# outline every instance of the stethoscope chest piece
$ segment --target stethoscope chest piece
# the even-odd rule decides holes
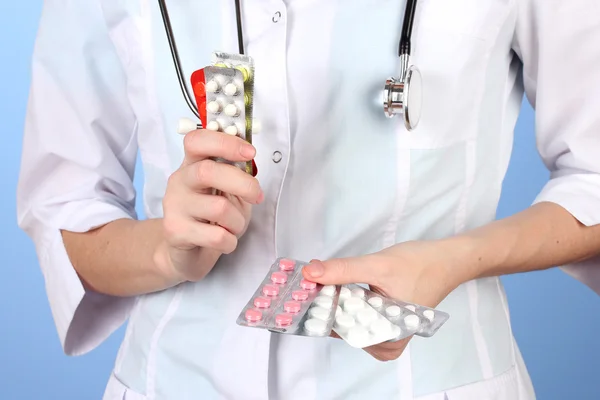
[[[385,114],[389,119],[400,113],[403,117],[406,129],[410,131],[416,128],[420,119],[422,104],[422,85],[421,74],[416,66],[411,65],[400,78],[389,77],[386,81],[384,92],[383,104]]]

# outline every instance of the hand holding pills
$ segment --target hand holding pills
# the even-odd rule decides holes
[[[212,268],[221,254],[228,254],[236,248],[238,239],[244,234],[250,221],[252,204],[258,204],[263,201],[264,195],[257,179],[234,165],[215,162],[212,158],[219,157],[234,161],[246,162],[253,159],[256,152],[254,147],[239,137],[208,130],[195,130],[184,136],[184,146],[185,158],[179,169],[170,176],[163,201],[163,242],[156,251],[154,257],[157,267],[174,275],[181,281],[196,281],[203,278]],[[213,195],[214,189],[221,191],[224,195]]]

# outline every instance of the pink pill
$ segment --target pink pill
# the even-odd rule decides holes
[[[275,319],[275,321],[278,326],[288,326],[292,324],[293,319],[292,315],[285,313],[281,313],[283,314],[278,314]]]
[[[245,314],[245,317],[248,322],[257,322],[261,320],[262,318],[262,312],[259,311],[254,309],[248,309]]]
[[[279,293],[279,289],[277,286],[273,285],[266,285],[263,287],[263,291],[262,291],[264,295],[273,297],[278,295]]]
[[[279,268],[283,271],[290,271],[294,270],[295,264],[296,263],[292,260],[286,259],[281,259],[279,263]]]
[[[294,314],[299,312],[301,308],[301,304],[299,302],[295,301],[287,301],[284,305],[284,309],[286,312]]]
[[[308,290],[312,290],[316,288],[316,283],[305,279],[303,279],[302,281],[301,279],[300,285],[303,289]]]
[[[266,297],[257,297],[254,301],[254,306],[258,308],[269,308],[272,300]]]
[[[298,291],[294,291],[291,296],[294,300],[299,301],[304,301],[308,299],[308,293],[304,291],[300,290]]]
[[[287,282],[287,276],[285,273],[281,272],[274,272],[271,276],[271,281],[274,283],[279,284],[283,284]]]

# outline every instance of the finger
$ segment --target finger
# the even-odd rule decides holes
[[[316,260],[311,261],[311,263],[303,268],[303,275],[305,278],[324,285],[338,284],[359,283],[373,284],[377,282],[377,273],[376,264],[372,263],[368,255],[363,257],[331,259],[323,262]]]
[[[330,337],[338,339],[341,339],[341,337],[336,333],[332,330],[330,333]]]
[[[239,137],[219,132],[201,129],[190,132],[184,138],[184,147],[185,157],[183,163],[184,166],[212,157],[219,157],[234,162],[240,162],[252,160],[255,156],[256,152],[255,148],[244,140]]]
[[[199,222],[195,220],[178,217],[169,218],[165,216],[163,223],[165,233],[165,237],[169,245],[180,250],[191,250],[198,247],[214,249],[224,254],[230,254],[237,246],[237,237],[222,227]]]
[[[264,195],[257,179],[234,166],[206,159],[183,168],[183,181],[185,186],[195,190],[202,190],[208,188],[212,188],[240,197],[249,203],[258,204],[263,201]]]
[[[191,217],[199,221],[208,221],[216,223],[235,235],[241,234],[245,226],[245,220],[242,214],[233,204],[229,199],[223,196],[216,196],[204,194],[193,193],[189,196],[186,196],[183,204],[178,205],[184,207]]]

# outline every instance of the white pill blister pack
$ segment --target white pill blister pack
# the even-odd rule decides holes
[[[340,293],[340,286],[324,286],[303,278],[302,269],[307,263],[286,258],[279,258],[274,262],[265,278],[241,312],[237,319],[237,324],[242,326],[266,329],[272,332],[304,336],[325,337],[330,335],[333,325]]]
[[[420,305],[396,300],[393,301],[399,306],[414,312],[420,319],[420,325],[415,334],[415,335],[423,337],[432,337],[449,318],[449,314],[445,312]]]

